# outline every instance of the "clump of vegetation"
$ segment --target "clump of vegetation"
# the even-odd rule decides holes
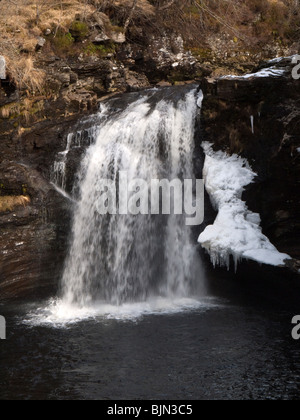
[[[109,43],[105,45],[96,45],[92,43],[91,43],[89,44],[88,44],[84,51],[85,51],[86,54],[90,56],[96,56],[103,57],[101,58],[107,57],[108,54],[114,54],[116,51],[116,47],[114,43]]]
[[[52,39],[52,43],[56,50],[60,52],[69,52],[75,40],[71,34],[70,32],[65,33],[63,30],[59,30],[55,37]]]
[[[77,41],[83,40],[88,34],[89,33],[89,29],[88,25],[84,22],[78,21],[73,21],[70,27],[70,35]]]
[[[0,114],[1,118],[6,119],[14,119],[16,115],[17,116],[18,116],[20,111],[20,104],[18,103],[13,103],[4,106],[0,108]]]
[[[212,58],[213,57],[213,53],[211,49],[207,48],[200,47],[192,47],[190,49],[193,55],[198,59],[203,60],[203,59],[208,60]]]
[[[117,25],[111,25],[109,29],[114,32],[119,33],[124,33],[124,28]]]
[[[173,71],[168,77],[168,81],[171,83],[176,85],[176,83],[181,82],[182,82],[189,79],[190,78],[183,73],[179,71]]]
[[[6,54],[7,62],[7,66],[10,78],[11,81],[19,88],[25,89],[33,94],[36,94],[42,92],[43,87],[46,76],[44,70],[38,69],[35,65],[34,59],[32,55],[22,55],[15,57],[10,54],[8,58]]]
[[[153,23],[155,21],[157,8],[155,4],[156,2],[152,0],[116,0],[112,1],[102,0],[96,1],[100,10],[108,15],[113,25],[120,29],[125,34],[130,24],[134,25],[138,24],[142,26],[145,24]]]
[[[38,120],[44,116],[44,100],[33,97],[24,97],[20,101],[5,105],[0,108],[0,118],[6,119],[11,121],[15,121],[15,128],[19,127],[19,124],[23,124],[27,125]]]
[[[29,205],[31,201],[29,196],[22,195],[20,196],[0,196],[0,213],[9,212],[14,211],[16,208],[21,207],[25,207]]]

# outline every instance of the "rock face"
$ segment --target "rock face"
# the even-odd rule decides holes
[[[0,212],[0,300],[21,298],[25,295],[31,297],[48,295],[50,290],[56,290],[63,266],[63,262],[66,254],[71,215],[71,206],[69,201],[57,193],[49,181],[49,176],[56,152],[64,149],[66,136],[69,131],[75,124],[75,120],[66,118],[56,122],[47,121],[36,125],[30,133],[22,137],[14,136],[7,138],[2,133],[1,140],[6,139],[2,144],[0,155],[0,196],[13,198],[22,195],[30,196],[30,204],[26,207],[20,206],[10,211]]]
[[[214,148],[225,150],[230,154],[237,153],[248,159],[252,167],[258,175],[256,181],[245,193],[245,198],[251,210],[261,213],[262,218],[262,224],[264,232],[281,252],[287,253],[296,259],[300,259],[300,245],[299,241],[300,227],[299,215],[300,211],[299,186],[300,174],[300,137],[299,133],[300,119],[300,82],[292,78],[292,71],[293,65],[290,58],[267,63],[262,66],[271,68],[271,77],[230,77],[218,79],[207,79],[201,84],[205,97],[203,104],[202,121],[203,137],[214,144]]]
[[[9,214],[0,214],[0,227],[1,231],[0,240],[0,288],[1,300],[11,298],[18,298],[26,295],[34,298],[37,293],[40,297],[46,295],[56,287],[62,268],[66,250],[68,224],[70,217],[68,207],[59,195],[49,188],[49,185],[44,180],[40,179],[39,184],[40,203],[35,203],[25,208],[21,208]],[[36,180],[41,177],[37,176]]]

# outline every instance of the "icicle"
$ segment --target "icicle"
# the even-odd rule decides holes
[[[254,127],[254,116],[253,115],[250,117],[251,123],[252,134],[255,134]]]

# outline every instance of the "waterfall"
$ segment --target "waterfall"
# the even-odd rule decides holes
[[[69,195],[73,204],[73,223],[68,253],[61,281],[60,293],[29,313],[25,322],[31,325],[44,325],[61,328],[86,320],[111,320],[134,321],[146,315],[169,314],[193,310],[204,311],[220,307],[213,297],[207,294],[204,269],[198,252],[197,235],[203,214],[202,207],[195,220],[191,217],[198,201],[203,202],[202,190],[199,195],[198,184],[204,190],[203,181],[196,180],[192,189],[192,181],[195,177],[194,168],[199,171],[195,142],[196,132],[196,119],[202,99],[202,91],[197,95],[197,85],[172,88],[154,89],[120,96],[103,103],[98,114],[79,122],[79,126],[66,140],[65,167],[68,189],[60,192]],[[108,180],[111,185],[116,185],[116,196],[121,199],[123,173],[127,174],[128,185],[133,180],[140,180],[146,187],[146,201],[151,201],[150,212],[125,213],[119,201],[118,212],[103,214],[99,209],[99,201],[103,195],[103,180]],[[154,207],[152,207],[152,182],[161,180],[173,185],[168,194],[155,194]],[[80,159],[81,165],[79,169],[76,162],[76,174],[74,187],[70,181],[73,162],[72,155]],[[157,212],[158,203],[163,207],[166,203],[164,195],[170,196],[168,211]],[[76,136],[85,141],[85,146],[78,149],[74,141]],[[128,187],[128,208],[135,191]],[[176,184],[182,186],[182,194],[176,194]],[[196,231],[189,224],[197,219]],[[185,188],[187,183],[189,192],[187,205]],[[184,209],[183,215],[178,210],[181,204]]]
[[[134,101],[124,110],[116,110],[114,100],[102,108],[96,140],[88,150],[82,162],[81,173],[80,197],[74,216],[72,242],[62,281],[62,289],[63,299],[70,303],[85,305],[96,299],[115,304],[146,299],[150,294],[188,296],[191,292],[191,274],[193,270],[192,264],[195,257],[195,248],[191,239],[191,229],[185,225],[183,216],[121,215],[100,215],[97,211],[97,198],[100,193],[98,187],[101,179],[111,179],[117,182],[120,171],[126,171],[130,179],[152,179],[173,178],[192,179],[193,173],[194,127],[197,108],[195,90],[190,88],[178,97],[160,98],[161,92],[153,90],[144,94]]]
[[[67,157],[69,152],[71,148],[72,142],[74,135],[73,133],[70,133],[67,138],[67,145],[65,151],[59,153],[58,158],[59,159],[55,161],[53,166],[53,170],[51,180],[55,185],[63,190],[67,189],[66,188],[66,167]]]
[[[194,310],[205,311],[220,307],[220,303],[207,293],[206,278],[197,240],[204,209],[200,207],[194,228],[189,224],[194,221],[192,215],[199,201],[203,203],[204,182],[195,179],[195,172],[200,173],[200,164],[195,141],[198,136],[197,121],[203,98],[202,92],[197,93],[197,85],[157,89],[121,95],[102,103],[98,113],[81,121],[66,140],[65,151],[58,156],[58,160],[65,156],[65,168],[67,191],[60,191],[69,196],[73,205],[73,226],[70,235],[69,251],[65,263],[59,294],[28,314],[26,323],[33,325],[46,325],[59,328],[89,319],[100,321],[111,320],[134,321],[146,315],[169,314]],[[151,201],[150,212],[125,213],[120,201],[122,187],[121,180],[126,172],[128,184],[134,180],[142,181],[146,187],[146,201]],[[103,195],[103,179],[115,186],[119,212],[102,213],[99,209],[99,201]],[[152,180],[165,181],[173,186],[167,194],[157,194],[152,208]],[[157,212],[158,203],[163,208],[165,195],[170,195],[168,211]],[[173,181],[182,186],[182,194],[177,195]],[[128,188],[129,203],[135,193],[134,189]],[[189,192],[187,205],[185,187],[187,183]],[[179,204],[185,209],[183,213],[178,212]],[[79,144],[75,139],[81,139]]]
[[[120,171],[126,171],[129,179],[194,179],[193,170],[194,132],[197,107],[196,89],[189,87],[179,92],[163,96],[160,90],[151,90],[141,95],[124,109],[118,109],[116,99],[102,106],[94,144],[89,147],[82,162],[80,173],[80,197],[75,209],[71,244],[62,280],[62,300],[68,303],[83,306],[97,300],[119,305],[125,302],[142,301],[152,295],[185,297],[193,293],[193,274],[196,270],[197,262],[195,243],[191,236],[191,228],[185,225],[185,217],[176,215],[100,215],[97,211],[97,199],[99,195],[99,184],[102,179],[110,179],[117,183]]]
[[[94,125],[93,127],[86,129],[76,131],[68,134],[66,142],[66,149],[58,154],[53,166],[50,180],[55,187],[62,192],[66,193],[68,180],[68,172],[67,168],[69,156],[72,151],[76,149],[80,149],[85,146],[89,146],[93,141],[95,137],[96,133],[95,132],[96,128]],[[91,119],[88,120],[90,123]]]

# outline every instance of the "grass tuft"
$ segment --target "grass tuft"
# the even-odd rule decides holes
[[[31,201],[29,196],[25,196],[24,195],[20,196],[0,196],[0,213],[10,212],[15,210],[16,208],[21,207],[25,207],[29,205]]]

